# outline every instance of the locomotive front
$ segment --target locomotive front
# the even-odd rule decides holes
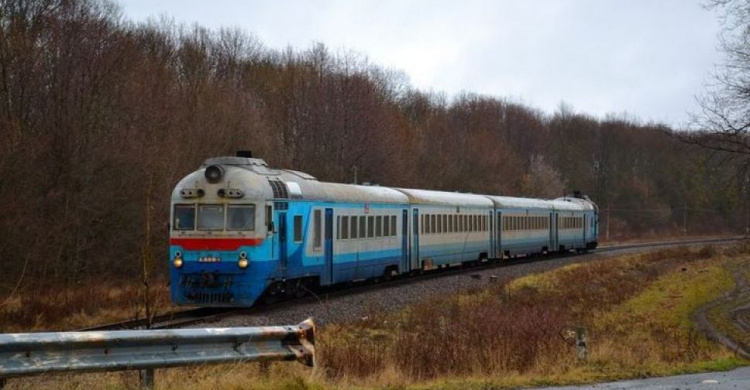
[[[251,306],[265,290],[268,276],[276,268],[270,256],[270,247],[267,237],[273,229],[267,223],[266,208],[273,196],[272,190],[263,172],[268,169],[262,160],[245,157],[221,157],[209,159],[196,171],[183,178],[174,189],[171,200],[170,261],[171,298],[175,304],[195,304],[203,306]]]

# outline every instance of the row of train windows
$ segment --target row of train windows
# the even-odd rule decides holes
[[[387,216],[337,216],[337,239],[345,240],[350,239],[376,238],[387,237],[395,237],[397,234],[397,223],[395,215]]]
[[[397,233],[397,222],[395,214],[390,216],[337,216],[337,239],[341,240],[367,238],[395,237]],[[489,231],[488,217],[481,215],[440,215],[430,214],[421,216],[421,234],[434,234]],[[549,228],[549,221],[547,217],[524,216],[506,216],[502,218],[504,231],[518,230],[537,230]],[[313,248],[320,248],[322,243],[321,225],[322,219],[321,210],[315,210],[313,216]],[[561,217],[559,229],[579,229],[583,227],[584,221],[582,217]],[[298,243],[303,241],[302,215],[294,215],[293,234],[294,242]],[[175,226],[179,227],[185,224],[184,220],[180,221],[177,216]],[[187,214],[176,211],[175,215]]]
[[[560,220],[560,229],[580,229],[584,227],[584,222],[582,217],[561,217]]]
[[[457,215],[459,214],[449,215],[443,214],[439,215],[431,214],[426,214],[421,216],[421,234],[441,234],[450,233],[479,232],[488,231],[488,217],[481,215]]]
[[[542,216],[505,216],[502,218],[503,222],[503,230],[506,231],[531,230],[542,230],[549,229],[549,218]]]

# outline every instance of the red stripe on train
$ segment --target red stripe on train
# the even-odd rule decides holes
[[[260,245],[264,240],[260,238],[246,239],[241,239],[233,238],[229,239],[223,238],[212,238],[208,239],[202,238],[173,238],[169,240],[171,245],[181,246],[184,250],[236,250],[242,246],[255,246]]]

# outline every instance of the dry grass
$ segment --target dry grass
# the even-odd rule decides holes
[[[277,389],[288,390],[321,389],[326,388],[325,381],[309,368],[298,364],[276,363],[270,364],[267,371],[261,369],[258,364],[228,364],[155,370],[156,390],[163,389],[198,390],[206,389],[253,390],[273,390]],[[13,379],[8,382],[7,389],[36,389],[82,390],[93,389],[130,390],[140,389],[140,380],[137,370],[106,373],[47,375],[37,377]]]
[[[68,330],[144,317],[144,304],[143,289],[136,283],[110,282],[100,281],[95,283],[70,287],[46,286],[33,285],[36,287],[18,291],[13,296],[0,298],[0,333],[18,332]],[[169,291],[165,280],[153,282],[151,300],[156,311],[160,313],[176,309],[170,304]]]
[[[325,326],[318,334],[318,367],[313,370],[298,364],[273,363],[266,371],[256,364],[229,365],[157,371],[157,389],[215,389],[421,388],[478,389],[577,383],[730,368],[748,364],[724,348],[708,341],[694,330],[690,322],[690,313],[733,287],[732,271],[750,269],[750,246],[722,250],[707,246],[701,250],[673,249],[571,266],[519,279],[505,285],[421,303],[396,313],[383,313],[374,310],[366,321]],[[41,387],[130,389],[138,386],[137,376],[132,373],[101,374],[38,378],[10,381],[9,388]],[[585,326],[589,337],[589,358],[584,361],[577,361],[574,346],[563,338],[564,331],[575,326]]]
[[[366,322],[342,326],[328,326],[321,336],[319,360],[327,378],[334,383],[346,387],[358,384],[375,387],[390,386],[410,386],[417,383],[446,388],[535,385],[558,383],[576,383],[594,380],[694,371],[709,368],[727,368],[742,363],[729,351],[708,341],[694,330],[689,321],[689,313],[732,287],[732,279],[727,270],[730,264],[749,261],[746,253],[731,258],[720,254],[712,246],[697,251],[673,249],[566,267],[555,271],[519,279],[505,286],[418,304],[401,313],[371,318]],[[584,326],[589,331],[590,357],[584,364],[576,360],[574,347],[565,341],[561,333],[576,326]]]

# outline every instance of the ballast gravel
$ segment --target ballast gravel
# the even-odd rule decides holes
[[[544,272],[571,264],[592,261],[633,252],[633,250],[562,256],[550,258],[537,258],[481,267],[463,268],[457,273],[419,276],[382,284],[373,284],[340,290],[330,294],[323,294],[280,304],[256,307],[249,313],[235,314],[207,323],[194,324],[190,327],[230,327],[292,325],[311,317],[318,326],[330,323],[339,323],[364,319],[374,313],[395,312],[411,304],[426,300],[449,296],[457,293],[506,282],[527,275]]]

